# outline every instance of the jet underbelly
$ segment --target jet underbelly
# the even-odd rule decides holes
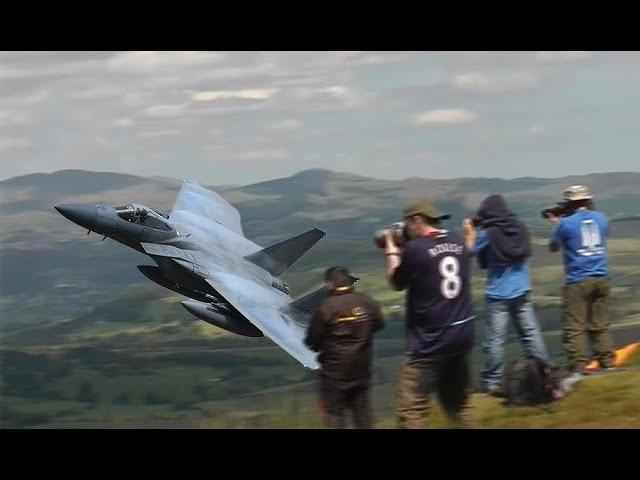
[[[170,280],[159,267],[157,267],[146,265],[141,265],[137,267],[147,278],[163,287],[185,296],[201,302],[211,302],[212,300],[211,296],[207,296],[205,291],[198,289],[188,288],[178,282]],[[204,283],[201,287],[206,290]]]
[[[191,265],[177,259],[152,255],[153,259],[156,263],[165,277],[172,282],[177,284],[184,288],[208,294],[211,289],[198,274],[194,274],[193,270],[185,267],[185,265]]]

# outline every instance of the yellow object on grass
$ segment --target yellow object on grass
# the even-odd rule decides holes
[[[636,342],[628,345],[615,351],[614,367],[619,367],[623,365],[630,357],[636,349],[640,348],[640,342]],[[588,365],[587,364],[586,370],[591,371],[597,370],[599,367],[599,362],[595,360]]]

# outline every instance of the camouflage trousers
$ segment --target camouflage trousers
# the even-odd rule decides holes
[[[429,414],[431,398],[433,393],[437,393],[440,404],[447,415],[454,423],[455,427],[468,428],[472,426],[470,415],[469,398],[469,388],[470,384],[468,358],[468,354],[446,358],[418,358],[406,357],[402,369],[397,394],[397,410],[396,419],[398,428],[424,428]]]
[[[607,279],[594,277],[580,282],[565,285],[563,292],[563,311],[562,342],[568,360],[567,369],[574,372],[582,371],[589,362],[585,339],[585,331],[594,354],[594,358],[599,361],[601,368],[607,368],[612,367],[614,362],[613,341],[609,331],[610,321],[610,288]]]

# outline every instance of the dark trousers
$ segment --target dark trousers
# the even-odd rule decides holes
[[[439,359],[435,358],[418,358],[406,357],[401,373],[397,396],[397,428],[424,428],[429,412],[432,393],[437,393],[441,404],[448,417],[459,427],[470,427],[468,402],[469,392],[469,377],[468,354]]]
[[[575,283],[565,285],[563,299],[564,320],[562,332],[563,346],[567,355],[568,363],[567,368],[571,371],[582,371],[586,366],[589,360],[585,343],[585,332],[586,330],[595,359],[599,361],[601,367],[606,368],[612,367],[614,362],[613,341],[609,331],[610,321],[610,288],[607,279],[594,277]]]
[[[341,429],[346,427],[346,418],[348,413],[352,415],[354,428],[361,429],[373,428],[373,418],[370,399],[371,393],[370,379],[365,379],[355,382],[347,382],[334,379],[321,375],[319,379],[319,388],[320,410],[327,428]]]

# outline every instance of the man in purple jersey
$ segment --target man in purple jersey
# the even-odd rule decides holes
[[[409,239],[403,249],[398,248],[391,234],[387,230],[385,249],[387,276],[393,287],[398,290],[407,289],[406,304],[406,356],[402,370],[397,395],[397,427],[402,428],[424,428],[429,409],[431,394],[437,393],[443,409],[456,426],[468,426],[469,354],[473,346],[473,318],[471,310],[471,297],[469,255],[463,239],[457,235],[441,228],[441,221],[451,217],[441,213],[425,199],[411,204],[403,212]]]

